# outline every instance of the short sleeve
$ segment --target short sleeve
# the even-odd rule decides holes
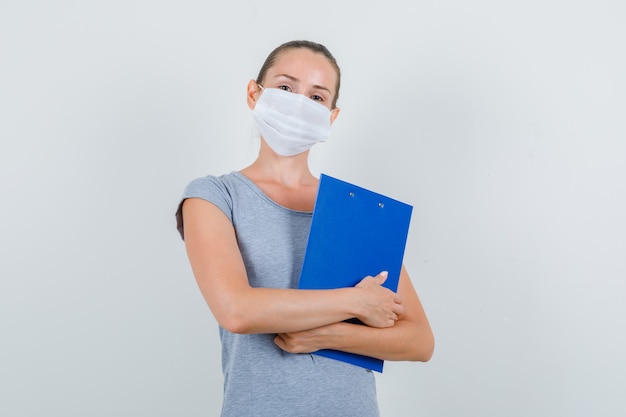
[[[219,177],[211,176],[204,177],[195,179],[188,184],[185,189],[175,215],[176,217],[177,229],[184,241],[184,226],[182,207],[185,200],[189,198],[201,198],[217,206],[229,219],[232,223],[233,218],[232,211],[232,198],[227,188],[224,183]]]

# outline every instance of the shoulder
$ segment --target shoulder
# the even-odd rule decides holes
[[[215,175],[208,175],[194,179],[188,183],[184,190],[182,199],[191,198],[200,198],[209,200],[218,196],[227,197],[231,200],[234,195],[239,193],[243,189],[248,189],[249,187],[242,175],[236,171],[230,172],[232,173],[217,176]]]
[[[201,197],[208,192],[217,189],[225,189],[226,185],[224,179],[228,175],[232,175],[230,174],[220,176],[210,175],[196,178],[189,182],[185,188],[183,194],[183,198]]]
[[[193,179],[185,188],[176,210],[177,228],[182,237],[183,215],[182,208],[183,204],[187,199],[196,198],[208,201],[219,208],[232,221],[233,198],[232,197],[234,188],[236,188],[238,181],[236,172],[219,176],[209,175]]]

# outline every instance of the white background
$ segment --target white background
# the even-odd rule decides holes
[[[216,416],[221,402],[220,351],[216,324],[195,285],[173,217],[183,187],[194,177],[240,169],[252,161],[257,151],[244,89],[272,48],[285,41],[304,38],[324,43],[337,58],[345,75],[332,139],[313,150],[312,168],[375,190],[415,205],[405,261],[432,323],[437,347],[430,363],[387,363],[385,372],[377,377],[382,416],[626,416],[626,255],[626,81],[626,5],[621,1],[360,1],[108,1],[0,1],[0,416]]]

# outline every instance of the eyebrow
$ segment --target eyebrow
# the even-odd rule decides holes
[[[295,77],[292,76],[287,74],[277,74],[274,78],[280,77],[284,77],[290,80],[295,82],[299,82],[300,80]],[[313,87],[317,89],[325,90],[326,91],[330,94],[332,95],[332,93],[330,89],[324,86],[320,85],[314,85]]]

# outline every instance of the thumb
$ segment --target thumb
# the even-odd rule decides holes
[[[386,280],[388,276],[388,271],[382,271],[375,277],[376,281],[379,285],[382,285]]]

